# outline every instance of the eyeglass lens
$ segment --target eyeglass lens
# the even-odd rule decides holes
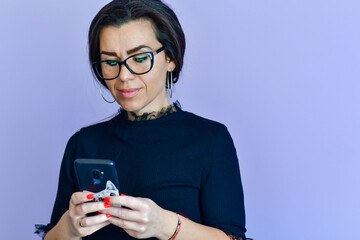
[[[149,71],[152,67],[153,62],[152,60],[153,56],[152,53],[141,53],[132,56],[126,59],[124,64],[132,73],[139,74],[143,74]],[[97,73],[104,79],[113,79],[117,77],[118,77],[119,73],[120,73],[121,63],[115,60],[103,60],[105,61],[98,62],[96,65]]]

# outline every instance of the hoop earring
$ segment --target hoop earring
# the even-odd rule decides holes
[[[172,70],[171,72],[167,72],[167,76],[166,83],[167,91],[169,95],[170,98],[172,98],[173,84],[173,79]]]
[[[113,101],[108,101],[103,95],[102,88],[101,84],[102,85],[99,80],[99,90],[101,95],[105,102],[106,100],[107,103],[111,103],[110,104],[115,102],[115,98]]]

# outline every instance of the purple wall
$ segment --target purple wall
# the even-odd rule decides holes
[[[360,27],[360,2],[356,0],[335,1],[285,0],[262,1],[250,0],[167,0],[177,13],[183,25],[188,41],[184,71],[176,88],[175,99],[179,99],[184,109],[224,123],[228,126],[238,150],[246,201],[248,236],[256,239],[297,240],[305,238],[318,239],[360,239],[359,183],[360,157]],[[60,162],[68,138],[79,128],[96,122],[114,113],[118,107],[103,102],[94,83],[87,60],[87,30],[93,16],[107,1],[71,1],[19,0],[0,3],[0,69],[2,82],[0,130],[0,170],[1,198],[0,239],[40,239],[33,234],[33,223],[48,223],[55,196]]]

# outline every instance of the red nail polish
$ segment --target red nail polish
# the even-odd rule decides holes
[[[107,208],[113,207],[112,206],[112,205],[108,203],[104,203],[104,207]]]
[[[107,219],[108,218],[112,217],[112,215],[108,214],[106,214]]]
[[[89,194],[85,197],[87,197],[87,199],[92,200],[90,199],[94,199],[94,194]]]
[[[110,197],[106,197],[105,199],[104,197],[104,202],[105,202],[109,203],[110,201]]]
[[[123,193],[122,192],[120,196],[127,196],[127,195]]]
[[[98,215],[101,215],[102,214],[99,210],[98,213]]]

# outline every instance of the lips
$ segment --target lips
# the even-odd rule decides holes
[[[121,97],[126,98],[130,98],[136,96],[137,94],[140,90],[140,88],[131,88],[127,89],[123,89],[119,90],[119,92],[121,96]]]

